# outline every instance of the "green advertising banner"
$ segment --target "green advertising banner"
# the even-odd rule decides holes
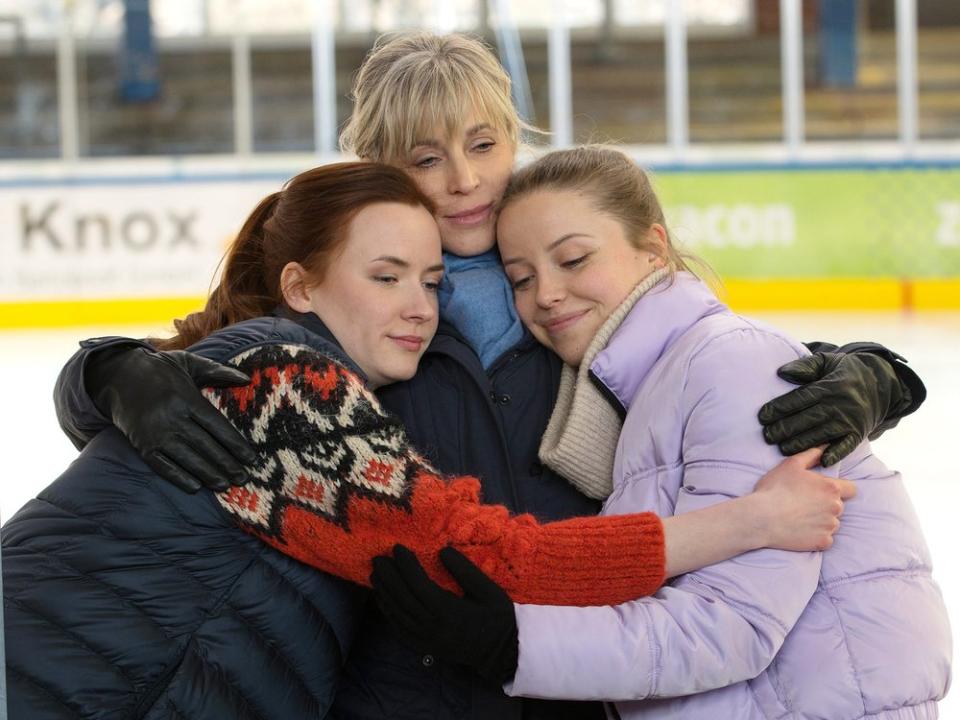
[[[720,171],[653,171],[653,183],[664,206],[671,232],[679,245],[708,261],[724,278],[960,278],[960,168],[907,168],[750,170]]]

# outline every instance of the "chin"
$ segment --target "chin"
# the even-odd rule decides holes
[[[448,233],[448,238],[442,239],[442,249],[446,252],[462,257],[471,257],[482,254],[492,249],[496,243],[496,237],[491,228],[478,228],[472,231],[462,231],[454,233]]]
[[[384,384],[390,384],[410,380],[416,373],[417,367],[416,365],[411,368],[406,368],[402,369],[398,368],[394,368],[389,372],[383,374],[387,379]]]
[[[564,363],[573,367],[578,367],[583,360],[584,352],[577,349],[564,348],[566,349],[555,349],[556,354],[562,359]]]

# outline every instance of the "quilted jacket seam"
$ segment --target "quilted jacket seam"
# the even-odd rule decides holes
[[[932,567],[924,565],[907,568],[883,568],[859,574],[835,578],[828,581],[822,581],[820,588],[828,590],[853,583],[866,582],[891,578],[901,578],[932,577]]]
[[[669,463],[659,464],[655,466],[645,467],[626,474],[623,479],[623,484],[635,482],[644,479],[649,476],[662,471],[670,471],[685,466],[682,459],[673,463]]]
[[[318,701],[291,663],[274,644],[260,632],[239,609],[230,602],[231,597],[242,577],[254,567],[270,567],[262,561],[262,557],[269,549],[263,544],[241,571],[237,573],[228,586],[221,594],[199,622],[185,634],[190,638],[183,652],[177,660],[175,667],[181,667],[191,650],[189,646],[200,647],[202,642],[197,635],[206,623],[218,614],[225,607],[243,621],[244,626],[275,655],[279,656],[301,684],[308,698],[314,702]],[[176,672],[162,674],[161,682],[169,689]],[[207,666],[217,670],[219,666],[215,665],[201,655],[196,649],[192,653]],[[257,717],[263,717],[260,712],[256,711]],[[302,597],[302,593],[298,593],[298,597]],[[223,670],[224,676],[229,675]],[[241,691],[236,691],[244,697]]]
[[[281,660],[283,664],[297,680],[303,693],[313,702],[318,704],[317,699],[307,683],[305,678],[293,662],[282,650],[278,643],[268,637],[234,606],[227,602],[227,607],[241,620],[243,624],[260,643],[269,651],[270,655]]]
[[[167,702],[168,708],[172,713],[172,717],[176,720],[179,718],[183,720],[188,720],[188,717],[181,709],[171,698],[167,698]]]
[[[28,613],[32,614],[50,626],[55,628],[74,641],[122,677],[131,691],[135,691],[136,685],[127,673],[115,662],[105,656],[95,648],[91,646],[80,636],[43,614],[37,608],[32,607],[21,600],[11,598],[5,601]]]
[[[142,608],[137,601],[125,597],[119,593],[118,587],[78,569],[64,559],[53,554],[48,551],[29,547],[19,546],[23,549],[37,555],[41,555],[59,565],[71,571],[80,577],[108,591],[125,606],[139,613],[140,617],[145,619],[169,641],[174,638]],[[7,599],[13,601],[19,601],[19,594],[12,597],[8,595]]]
[[[215,674],[223,677],[227,681],[220,686],[229,688],[238,700],[238,704],[250,710],[254,716],[260,720],[266,720],[269,716],[262,711],[241,689],[231,673],[224,666],[215,664],[205,657],[203,653],[205,649],[199,639],[194,638],[194,646],[193,655],[199,663]]]
[[[863,691],[863,685],[862,680],[857,670],[857,664],[854,662],[853,653],[848,640],[848,632],[834,599],[829,592],[824,592],[836,617],[836,621],[840,629],[843,643],[846,653],[847,662],[853,677],[856,684],[856,690],[860,699],[861,709],[861,715],[867,715],[866,704],[866,698]]]
[[[6,671],[12,673],[38,689],[44,693],[44,695],[54,700],[62,707],[69,711],[74,717],[83,719],[84,715],[76,710],[67,703],[66,699],[61,697],[45,684],[41,682],[29,674],[10,663],[9,658],[6,665]]]
[[[65,512],[71,513],[74,517],[94,524],[101,534],[119,542],[129,542],[143,548],[165,563],[190,579],[197,587],[211,593],[213,589],[194,576],[192,572],[182,565],[181,562],[157,550],[146,541],[133,536],[119,535],[111,525],[95,523],[87,517],[79,514],[72,508],[62,506],[47,500],[52,505]]]
[[[728,604],[739,612],[748,615],[761,618],[772,623],[786,636],[792,628],[786,626],[781,620],[763,609],[747,603],[732,599],[721,594],[722,601]],[[691,582],[712,591],[713,589],[707,584],[692,575],[687,575],[687,579]],[[750,617],[745,617],[746,621],[750,622]]]
[[[165,690],[169,690],[174,678],[190,651],[191,645],[199,645],[197,634],[208,621],[217,615],[222,607],[227,606],[235,610],[229,603],[229,598],[240,579],[249,568],[254,564],[256,557],[264,551],[265,546],[260,549],[257,556],[252,557],[244,568],[234,576],[229,585],[213,603],[213,604],[192,627],[182,634],[188,638],[175,662],[170,664],[151,686],[145,690],[140,699],[140,705],[149,698],[149,705],[148,710],[156,704],[156,700]]]
[[[662,656],[660,644],[655,641],[655,633],[647,632],[648,646],[651,657],[650,668],[650,674],[649,697],[656,696],[658,691],[660,676]],[[643,610],[647,621],[647,628],[652,628],[652,618],[649,608],[644,604],[640,604]]]
[[[282,569],[277,567],[269,557],[264,557],[267,552],[263,552],[257,557],[261,562],[261,566],[277,577],[296,594],[303,606],[308,608],[312,619],[320,625],[332,631],[331,625],[321,609],[315,604],[309,601],[307,594],[302,591],[295,582],[292,581]],[[316,570],[314,571],[319,573],[322,571]]]

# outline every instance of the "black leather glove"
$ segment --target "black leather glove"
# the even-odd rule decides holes
[[[185,351],[167,351],[153,352],[142,347],[117,349],[107,349],[90,357],[84,370],[84,381],[93,402],[127,438],[149,466],[162,477],[186,492],[196,492],[202,485],[217,490],[244,483],[249,479],[244,466],[256,463],[255,452],[234,427],[200,392],[198,387],[228,387],[249,384],[250,378],[238,370]]]
[[[401,545],[396,545],[393,556],[374,558],[371,578],[379,606],[386,617],[393,622],[401,638],[417,651],[472,668],[482,677],[494,684],[501,684],[515,675],[518,659],[518,632],[513,604],[506,592],[490,579],[466,557],[452,547],[443,548],[438,555],[442,563],[464,591],[463,597],[447,591],[431,580],[412,551]]]
[[[827,444],[821,462],[824,467],[834,464],[850,453],[866,438],[874,438],[884,429],[887,416],[895,416],[911,404],[910,390],[900,382],[890,362],[876,354],[817,352],[809,356],[792,361],[779,369],[778,374],[783,380],[804,385],[765,404],[758,413],[765,439],[769,444],[777,444],[784,455],[792,455],[812,447]]]

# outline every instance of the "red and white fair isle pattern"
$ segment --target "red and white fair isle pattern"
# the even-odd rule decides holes
[[[290,344],[257,346],[232,359],[231,363],[251,376],[251,384],[240,388],[206,389],[204,393],[255,447],[262,462],[250,472],[253,478],[248,484],[218,495],[220,502],[244,524],[267,536],[279,536],[284,510],[289,506],[302,506],[347,530],[347,508],[352,496],[363,496],[403,508],[408,505],[412,472],[425,469],[425,460],[409,450],[401,425],[384,413],[370,392],[356,375],[308,347]]]
[[[374,557],[388,553],[397,542],[414,550],[429,575],[451,591],[458,588],[438,559],[439,550],[450,544],[463,552],[518,602],[541,604],[615,604],[655,590],[663,580],[664,552],[662,525],[655,515],[578,518],[540,525],[531,515],[511,516],[505,507],[480,503],[480,483],[473,477],[443,478],[409,446],[401,423],[387,414],[355,374],[313,348],[292,344],[260,344],[230,361],[252,378],[246,387],[204,390],[205,394],[255,448],[260,458],[248,485],[215,495],[240,526],[291,557],[350,581],[368,585]]]

